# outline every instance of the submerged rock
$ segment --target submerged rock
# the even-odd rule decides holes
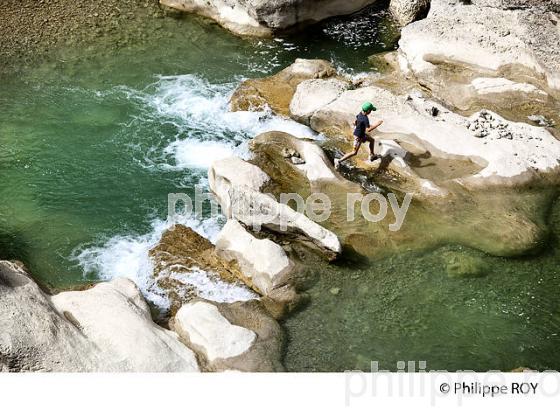
[[[447,251],[442,254],[442,258],[444,263],[446,272],[449,277],[458,278],[481,277],[486,276],[488,272],[487,273],[486,265],[482,259],[471,255],[452,251]]]
[[[244,1],[234,0],[160,0],[161,4],[181,10],[198,14],[214,19],[221,25],[235,33],[242,35],[267,36],[279,31],[314,23],[335,16],[350,14],[376,2],[376,0],[271,0],[248,0]]]
[[[78,372],[95,371],[99,372],[124,371],[149,372],[198,371],[199,367],[193,352],[180,341],[175,333],[160,327],[152,321],[149,309],[136,285],[128,279],[120,278],[107,283],[102,283],[84,291],[63,292],[53,296],[46,295],[28,275],[21,265],[12,262],[0,261],[0,357],[3,369],[7,371],[51,371]]]

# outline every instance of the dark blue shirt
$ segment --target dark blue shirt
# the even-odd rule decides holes
[[[357,115],[356,120],[355,126],[354,135],[355,136],[363,140],[366,136],[366,129],[370,127],[368,116],[367,116],[362,113],[361,113]]]

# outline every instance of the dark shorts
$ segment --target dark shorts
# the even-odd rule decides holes
[[[355,148],[364,143],[367,142],[367,135],[363,137],[358,136],[354,135],[354,145],[353,143],[354,148]]]

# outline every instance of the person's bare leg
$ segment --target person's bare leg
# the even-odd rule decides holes
[[[359,148],[355,148],[353,151],[343,156],[339,161],[340,163],[347,160],[348,159],[352,157],[357,155],[358,153]]]
[[[369,141],[370,157],[370,161],[373,161],[379,158],[380,156],[374,153],[375,145],[375,140],[371,137],[368,136],[367,139],[368,143]]]
[[[349,153],[344,155],[341,159],[335,159],[334,162],[335,168],[338,168],[341,163],[352,157],[357,155],[360,147],[362,143],[358,143],[354,145],[353,151]]]

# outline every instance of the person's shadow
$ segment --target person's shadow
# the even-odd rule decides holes
[[[386,140],[379,143],[382,148],[382,153],[380,154],[382,157],[381,162],[375,173],[385,172],[392,161],[397,160],[401,161],[403,166],[409,165],[407,166],[418,168],[429,166],[429,164],[422,165],[422,160],[424,160],[432,157],[431,152],[426,151],[421,154],[414,154],[404,148],[400,145],[400,141],[396,140]]]

